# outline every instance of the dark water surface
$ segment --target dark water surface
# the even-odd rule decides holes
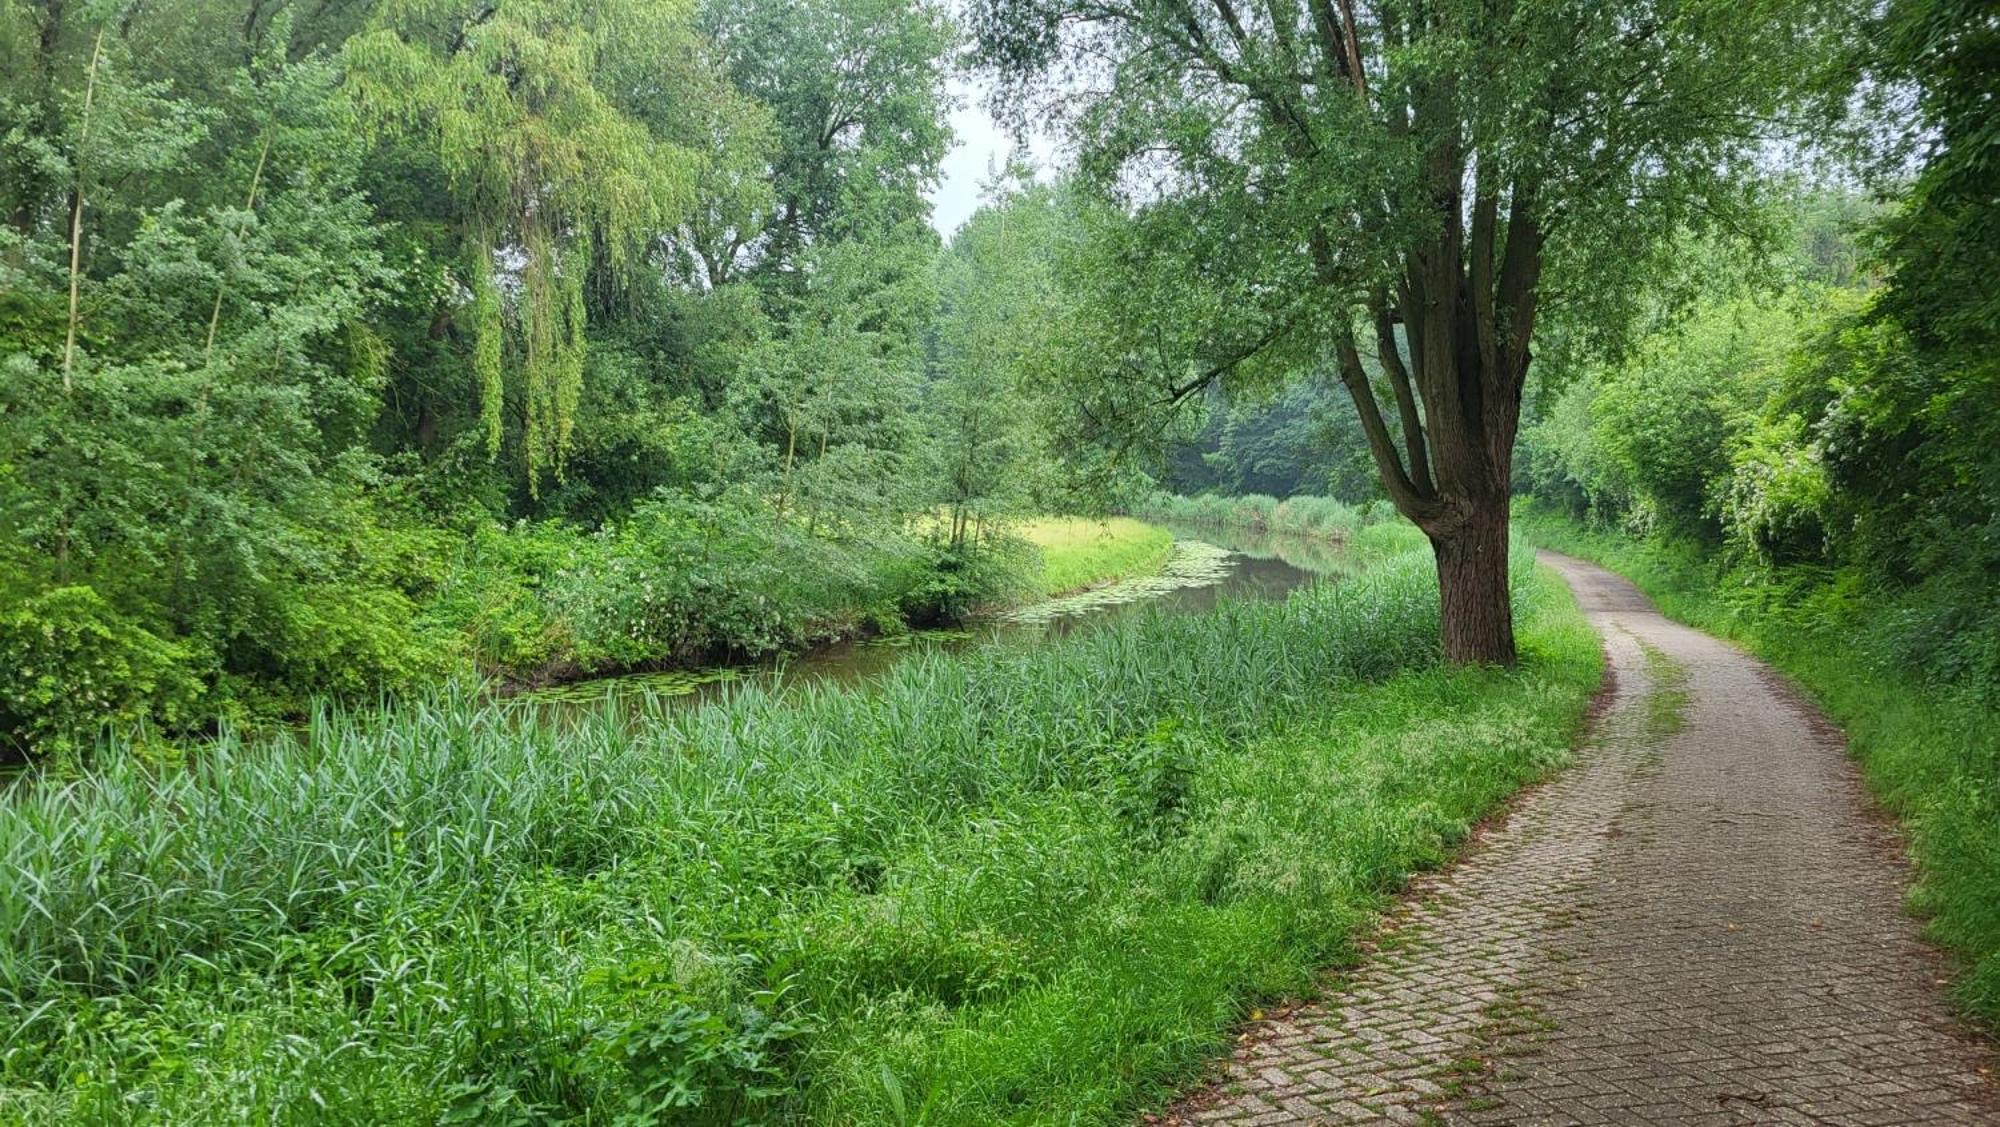
[[[842,642],[760,665],[600,678],[518,695],[515,699],[563,710],[593,709],[623,697],[635,702],[647,696],[687,696],[694,703],[744,680],[780,680],[787,685],[815,683],[852,684],[876,676],[912,653],[930,649],[955,649],[1003,642],[1029,644],[1101,625],[1146,608],[1201,612],[1225,598],[1278,598],[1321,577],[1341,575],[1350,568],[1338,546],[1325,541],[1260,535],[1242,530],[1168,524],[1175,537],[1174,553],[1159,576],[1122,581],[968,623],[964,628]]]

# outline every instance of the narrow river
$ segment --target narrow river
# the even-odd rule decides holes
[[[791,685],[820,682],[850,684],[873,677],[915,652],[1001,643],[1029,644],[1096,626],[1148,608],[1200,612],[1227,598],[1278,598],[1323,576],[1338,576],[1348,568],[1340,547],[1325,541],[1263,535],[1243,530],[1166,524],[1175,536],[1174,554],[1158,576],[1121,581],[974,621],[959,629],[926,631],[837,643],[771,663],[697,671],[678,671],[600,678],[521,694],[514,699],[563,709],[591,709],[622,696],[686,696],[696,701],[746,679],[780,679]]]

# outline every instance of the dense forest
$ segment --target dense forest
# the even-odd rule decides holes
[[[1869,781],[1910,834],[1919,910],[1953,956],[1957,1003],[1982,1024],[2000,1013],[2000,165],[2000,23],[1982,0],[1562,0],[1146,0],[0,0],[0,759],[21,772],[0,795],[0,1122],[1125,1122],[1197,1077],[1240,1019],[1358,955],[1367,920],[1510,795],[1568,760],[1608,658],[1536,546],[1603,561],[1635,579],[1671,615],[1741,642],[1799,681],[1849,733]],[[864,686],[748,681],[694,708],[657,698],[575,714],[537,711],[531,690],[659,669],[732,677],[751,662],[858,638],[905,655]],[[973,637],[1009,609],[1136,579],[1140,598],[1214,581],[1226,555],[1290,575],[1286,590],[1009,647]],[[972,105],[1008,129],[962,226],[933,226],[956,111]]]
[[[987,207],[946,250],[924,219],[949,135],[943,121],[956,31],[938,5],[879,3],[640,3],[12,5],[0,10],[6,228],[0,235],[0,335],[7,342],[0,422],[0,730],[13,748],[61,747],[106,716],[187,731],[217,718],[295,713],[311,695],[408,690],[471,674],[529,681],[791,647],[877,622],[950,618],[1019,578],[981,557],[980,538],[1055,488],[1018,370],[1048,278],[1057,202],[1024,171],[996,172]]]

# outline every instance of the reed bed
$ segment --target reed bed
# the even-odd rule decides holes
[[[1261,495],[1230,497],[1207,494],[1190,497],[1163,493],[1155,495],[1134,506],[1135,514],[1144,518],[1234,528],[1279,535],[1346,540],[1377,519],[1367,506],[1357,507],[1326,496],[1297,496],[1283,500]]]

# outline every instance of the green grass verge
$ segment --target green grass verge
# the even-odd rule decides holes
[[[89,778],[17,788],[0,807],[0,1119],[16,1122],[1122,1122],[1226,1048],[1229,1028],[1261,1000],[1310,989],[1314,969],[1346,959],[1357,930],[1414,869],[1440,862],[1492,805],[1561,760],[1601,670],[1598,643],[1555,577],[1520,566],[1516,599],[1525,661],[1513,671],[1439,669],[1434,578],[1421,550],[1279,602],[1232,602],[1207,615],[1139,615],[1041,647],[913,657],[867,689],[749,690],[705,709],[654,706],[644,718],[545,727],[518,710],[447,699],[368,720],[325,713],[294,740],[248,747],[226,738],[193,753],[194,769],[166,770],[114,754]]]
[[[1174,537],[1168,530],[1129,518],[1044,517],[1022,522],[1013,529],[1039,549],[1042,563],[1034,581],[1040,594],[1051,597],[1080,590],[1106,581],[1157,574],[1171,552]]]
[[[1969,1014],[1990,1030],[2000,1030],[2000,717],[1970,693],[1933,682],[1889,657],[1882,633],[1902,629],[1900,609],[1855,582],[1836,576],[1791,577],[1728,569],[1686,546],[1641,542],[1613,534],[1586,530],[1559,516],[1531,510],[1517,516],[1516,529],[1522,540],[1590,560],[1627,576],[1675,619],[1739,641],[1799,682],[1846,732],[1871,788],[1906,828],[1919,873],[1910,906],[1926,919],[1930,936],[1962,959],[1955,993]]]

